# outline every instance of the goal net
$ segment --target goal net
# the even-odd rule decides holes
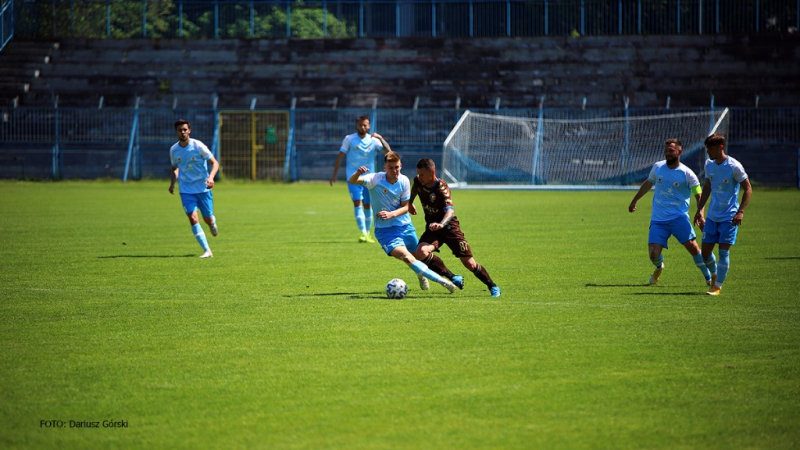
[[[692,156],[704,151],[703,142],[710,133],[728,134],[729,113],[727,109],[657,115],[649,115],[581,120],[560,120],[540,118],[524,118],[485,114],[466,111],[444,142],[441,175],[452,187],[544,189],[625,189],[642,182],[655,162],[664,159],[664,140],[677,137],[682,143],[682,161],[686,162]]]

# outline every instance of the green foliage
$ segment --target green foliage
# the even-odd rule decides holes
[[[210,239],[215,258],[202,260],[177,196],[169,195],[163,182],[0,182],[0,347],[0,444],[4,448],[342,448],[585,449],[608,448],[795,448],[800,436],[800,316],[796,304],[800,246],[792,234],[800,227],[800,192],[756,189],[731,258],[731,271],[720,298],[706,297],[701,275],[684,249],[673,240],[665,254],[667,267],[658,286],[646,286],[652,267],[647,257],[648,195],[633,215],[626,211],[634,192],[455,191],[456,211],[477,258],[504,290],[497,300],[445,250],[440,255],[456,273],[466,274],[467,288],[451,295],[439,286],[420,292],[411,271],[373,245],[358,243],[351,205],[343,184],[309,183],[282,185],[224,182],[213,188],[220,235]],[[396,276],[410,283],[409,297],[399,302],[385,299],[383,285]],[[68,421],[101,421],[114,419],[128,421],[127,429],[72,429]],[[40,420],[67,420],[65,428],[41,428]]]

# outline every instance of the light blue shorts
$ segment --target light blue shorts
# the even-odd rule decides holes
[[[735,244],[738,230],[738,226],[733,226],[731,222],[718,222],[711,220],[706,220],[703,232],[702,243],[727,244],[731,245]]]
[[[648,244],[657,244],[668,249],[667,241],[671,234],[682,244],[696,237],[692,226],[688,216],[676,218],[666,222],[651,222],[648,239]]]
[[[352,184],[348,182],[348,189],[350,194],[351,200],[355,201],[359,200],[363,202],[363,204],[371,204],[371,200],[369,190],[365,186],[356,184]]]
[[[412,223],[408,225],[376,228],[374,232],[376,238],[387,255],[390,255],[393,250],[398,247],[405,246],[412,254],[416,249],[419,243],[415,228]]]
[[[183,193],[180,194],[183,207],[186,214],[188,215],[192,214],[195,210],[199,209],[203,217],[213,217],[213,195],[210,190],[202,193],[189,194]]]

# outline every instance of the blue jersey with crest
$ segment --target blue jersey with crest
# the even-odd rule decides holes
[[[340,152],[346,154],[346,174],[348,177],[357,171],[359,167],[364,166],[368,168],[371,172],[375,172],[375,161],[378,150],[382,150],[383,146],[379,140],[374,138],[368,133],[363,139],[356,132],[345,137],[340,148]]]
[[[731,222],[739,208],[738,195],[741,182],[748,178],[743,166],[735,159],[729,156],[721,164],[717,164],[715,160],[708,159],[705,164],[705,174],[711,185],[710,201],[707,216],[707,218],[716,222]]]
[[[399,209],[402,201],[408,201],[410,198],[410,180],[404,175],[400,174],[397,181],[392,184],[387,181],[385,172],[368,173],[361,176],[365,187],[369,188],[374,218],[374,224],[375,228],[383,228],[395,226],[403,226],[411,223],[411,219],[408,213],[386,220],[382,220],[377,217],[377,213],[381,211],[393,211]]]
[[[208,190],[206,183],[209,173],[207,164],[207,160],[211,158],[212,154],[205,144],[198,140],[190,138],[187,147],[182,147],[179,142],[173,145],[170,149],[170,158],[172,166],[179,168],[178,180],[180,193],[189,194],[202,193]]]
[[[648,180],[655,185],[655,189],[652,206],[651,221],[658,222],[665,222],[683,216],[688,217],[692,188],[699,186],[699,180],[693,171],[681,163],[674,169],[669,168],[665,160],[655,163],[649,174]]]

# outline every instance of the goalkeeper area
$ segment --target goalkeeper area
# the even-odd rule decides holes
[[[657,115],[634,115],[626,111],[625,117],[566,120],[544,118],[541,112],[538,118],[513,117],[472,112],[468,110],[464,113],[445,141],[443,147],[441,176],[454,188],[491,189],[634,189],[644,180],[655,162],[664,159],[664,140],[677,137],[682,143],[683,153],[681,158],[684,163],[694,157],[704,161],[704,139],[713,132],[727,135],[730,118],[729,109],[725,109]]]

